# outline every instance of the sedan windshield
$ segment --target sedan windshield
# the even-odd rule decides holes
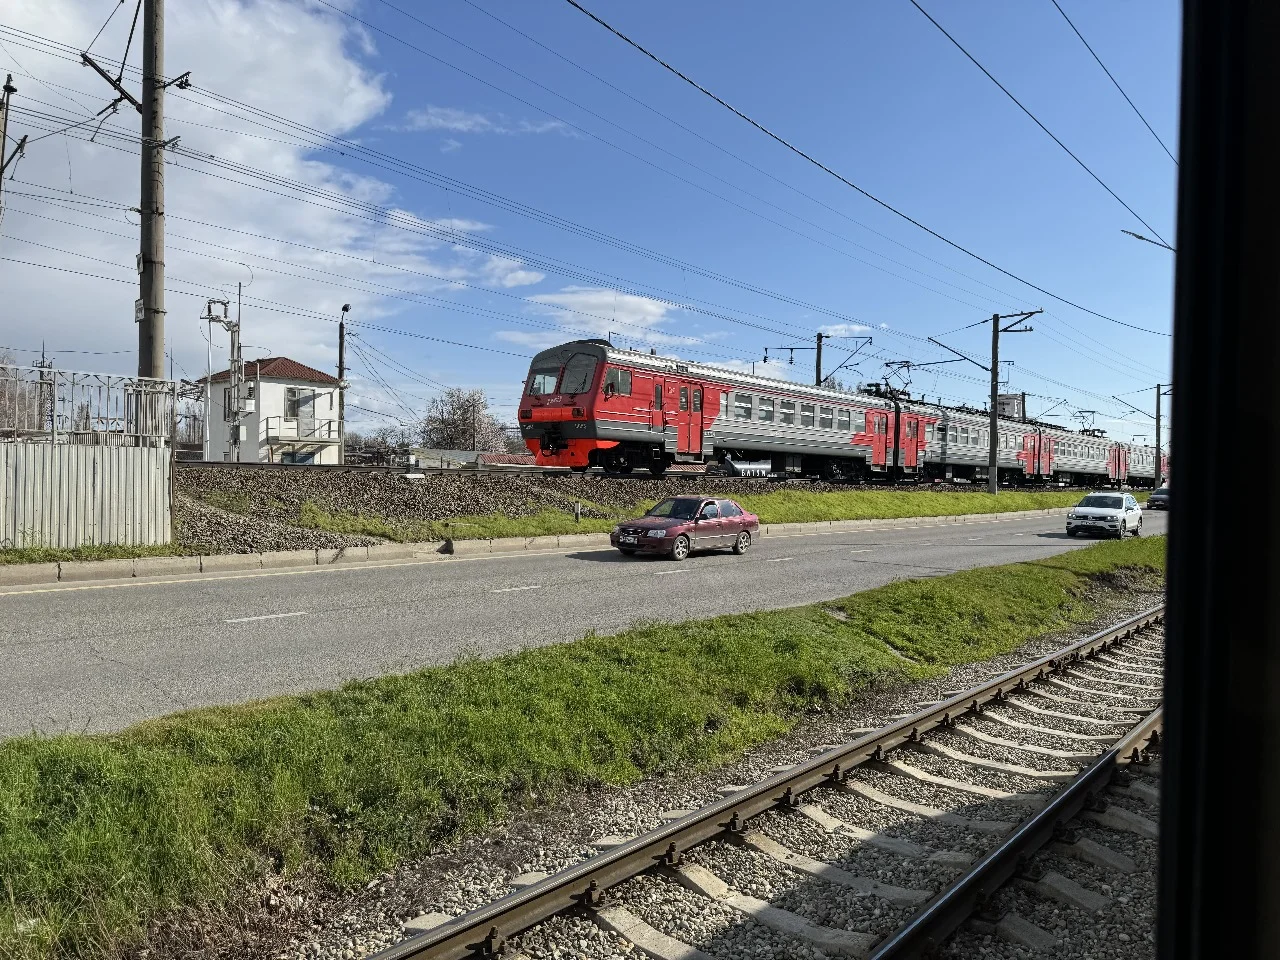
[[[1119,496],[1111,496],[1096,495],[1085,497],[1078,506],[1088,508],[1122,509],[1123,505],[1123,499]]]
[[[657,504],[646,513],[647,516],[662,517],[680,519],[692,519],[697,513],[701,501],[689,499],[667,499]]]

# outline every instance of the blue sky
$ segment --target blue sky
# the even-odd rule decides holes
[[[1004,339],[1012,389],[1037,394],[1030,410],[1094,408],[1113,437],[1151,434],[1150,423],[1135,413],[1113,423],[1115,392],[1150,410],[1154,382],[1167,382],[1171,340],[1127,329],[1054,301],[943,245],[774,143],[558,0],[396,2],[435,31],[377,0],[344,5],[369,28],[323,4],[207,0],[171,12],[170,73],[194,65],[197,84],[505,198],[493,204],[327,150],[315,151],[234,111],[213,112],[205,95],[172,96],[170,130],[198,149],[398,211],[394,222],[418,224],[417,233],[350,218],[298,200],[211,178],[203,160],[175,156],[169,196],[172,273],[194,284],[169,300],[175,361],[193,375],[204,369],[200,282],[225,290],[252,276],[251,294],[311,316],[245,309],[246,342],[325,367],[334,364],[336,305],[351,301],[353,320],[503,352],[488,352],[366,328],[353,391],[370,424],[408,417],[440,383],[482,387],[509,416],[527,363],[521,356],[586,329],[696,359],[748,365],[770,347],[803,342],[819,329],[873,336],[872,355],[850,379],[879,379],[885,359],[940,360],[947,354],[915,338],[938,336],[981,359],[989,350],[989,325],[959,330],[997,311],[1046,307],[1032,334]],[[1097,311],[1155,331],[1170,331],[1173,254],[1120,233],[1149,233],[1035,125],[908,2],[803,4],[591,0],[591,9],[725,98],[880,198],[1012,272]],[[1048,0],[957,5],[933,1],[923,5],[1166,240],[1172,243],[1176,169]],[[131,268],[130,223],[118,217],[107,240],[66,192],[56,209],[44,199],[71,188],[125,205],[137,192],[128,151],[52,136],[18,170],[28,196],[12,200],[0,233],[0,256],[87,270],[86,253]],[[1179,21],[1172,4],[1059,1],[1165,142],[1176,152]],[[31,350],[37,329],[58,349],[127,350],[133,346],[132,291],[125,283],[61,277],[66,304],[49,297],[47,269],[0,261],[0,282],[31,293],[3,345]],[[104,95],[88,72],[0,32],[0,67],[17,71],[20,95],[62,105],[70,121]],[[17,0],[18,11],[0,22],[79,48],[93,35],[115,0]],[[912,392],[982,404],[984,372],[964,362],[912,371]],[[508,199],[660,254],[664,263],[511,211]],[[104,55],[123,49],[128,15],[120,14],[102,35]],[[128,353],[93,357],[92,367],[131,367]],[[528,251],[527,257],[492,258],[476,244]],[[493,13],[553,50],[538,47],[483,12]],[[811,372],[811,354],[797,354],[794,376]],[[121,114],[111,125],[136,131],[136,118]],[[837,339],[828,347],[828,364],[845,356]],[[556,53],[626,91],[612,90]]]

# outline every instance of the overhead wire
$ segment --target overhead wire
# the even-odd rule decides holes
[[[1160,146],[1177,167],[1179,162],[1136,105],[1116,79],[1109,69],[1073,22],[1057,0],[1050,0],[1055,7],[1109,79]]]
[[[1165,336],[1172,334],[1146,328],[1120,320],[1087,307],[1038,285],[980,255],[937,231],[860,186],[729,103],[590,11],[575,0],[564,1],[673,74],[781,145],[878,205],[958,251],[1042,294],[1097,318],[1142,332]]]
[[[1074,161],[1128,212],[1154,234],[1163,243],[1167,243],[1154,228],[1146,221],[1104,181],[1011,92],[916,0],[908,1],[928,20],[1020,109]]]

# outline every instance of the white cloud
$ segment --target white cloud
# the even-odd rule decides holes
[[[572,130],[563,122],[551,119],[539,121],[523,119],[512,119],[501,113],[492,115],[464,110],[458,108],[430,105],[424,108],[407,111],[402,129],[409,131],[446,131],[468,134],[489,134],[510,135],[556,133],[572,136]]]
[[[463,146],[462,142],[453,138],[448,138],[441,144],[440,151],[443,153],[450,153],[459,150]]]
[[[500,339],[525,346],[541,348],[581,337],[611,337],[613,341],[643,349],[651,346],[670,347],[689,346],[689,337],[665,332],[664,326],[672,322],[677,307],[645,297],[597,287],[568,286],[555,293],[537,294],[526,298],[536,304],[535,311],[555,323],[558,328],[546,331],[504,330],[495,335]],[[671,350],[666,348],[663,355],[672,356]]]
[[[842,323],[823,326],[819,328],[819,331],[830,336],[838,337],[853,336],[867,331],[873,328],[866,325],[849,323]]]
[[[352,303],[352,320],[372,320],[405,310],[407,305],[368,286],[375,283],[421,292],[457,289],[454,280],[515,287],[543,279],[521,264],[455,248],[448,238],[400,230],[383,221],[353,218],[325,207],[204,175],[202,161],[171,155],[166,177],[167,342],[176,352],[179,376],[202,374],[207,350],[199,321],[207,297],[235,295],[237,281],[245,281],[244,341],[328,370],[336,363],[336,324],[272,311],[254,301],[267,300],[337,317],[341,303]],[[60,205],[17,195],[37,185],[66,194],[69,176],[77,196],[137,205],[137,153],[59,136],[32,143],[7,188],[3,243],[6,257],[114,278],[120,283],[0,262],[3,319],[22,348],[47,340],[51,349],[121,350],[135,345],[137,218],[105,207]],[[360,59],[375,52],[370,37],[333,13],[289,0],[198,0],[171,6],[167,16],[167,65],[174,74],[190,69],[197,85],[336,135],[350,136],[385,112],[392,100],[383,80]],[[167,99],[167,136],[180,136],[183,148],[218,156],[329,192],[377,203],[422,229],[479,232],[491,227],[438,200],[429,210],[406,211],[393,184],[332,165],[326,155],[280,141],[288,138],[202,106],[199,96],[173,88]],[[7,44],[0,52],[0,69],[13,69],[20,95],[58,105],[74,118],[89,116],[109,101],[109,88],[84,67]],[[100,0],[6,0],[5,23],[76,46],[94,37],[103,17]],[[108,56],[122,51],[129,20],[116,17],[93,49]],[[134,367],[132,356],[92,357],[94,369],[128,372]],[[137,134],[137,113],[122,110],[108,125]],[[46,82],[67,87],[61,94],[27,76],[27,69]],[[225,356],[225,335],[215,331],[215,352]],[[209,129],[196,123],[259,135],[255,138]],[[8,132],[21,137],[24,120],[16,117]],[[223,244],[232,250],[207,249],[206,242]]]

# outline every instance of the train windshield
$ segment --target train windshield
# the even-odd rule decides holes
[[[647,516],[662,517],[680,519],[692,519],[697,513],[701,501],[694,499],[667,499],[657,504],[646,513]]]
[[[586,354],[574,354],[565,366],[563,380],[561,386],[561,393],[568,394],[576,394],[585,393],[591,390],[597,365],[597,359]]]
[[[527,395],[532,396],[539,396],[554,393],[561,369],[556,366],[547,366],[545,367],[536,367],[531,370],[528,386]]]
[[[1079,503],[1079,507],[1111,509],[1121,509],[1123,506],[1123,499],[1119,496],[1110,496],[1096,495],[1086,497]]]

